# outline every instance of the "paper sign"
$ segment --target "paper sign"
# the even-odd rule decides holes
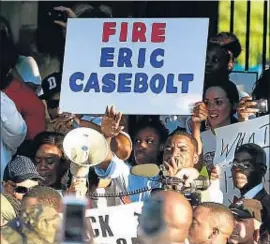
[[[254,143],[260,146],[265,149],[268,166],[267,164],[268,169],[264,181],[264,185],[265,189],[269,192],[269,137],[270,130],[269,125],[269,116],[267,115],[262,117],[261,117],[244,122],[241,122],[221,128],[215,130],[216,134],[216,150],[215,154],[214,163],[221,166],[221,189],[224,195],[224,204],[228,205],[232,201],[234,196],[240,196],[239,189],[234,188],[231,174],[231,166],[230,162],[232,162],[234,158],[234,154],[236,149],[243,144],[248,143]]]
[[[112,207],[96,209],[91,209],[87,210],[86,215],[86,219],[88,223],[92,226],[92,231],[91,236],[94,236],[94,243],[97,244],[138,244],[137,236],[138,218],[141,213],[141,210],[143,205],[142,201],[130,204]]]
[[[168,114],[189,115],[191,105],[202,99],[206,50],[208,31],[208,18],[140,19],[89,19],[68,19],[68,23],[60,101],[60,111],[77,114],[104,114],[107,105],[114,105],[117,110],[125,114]]]

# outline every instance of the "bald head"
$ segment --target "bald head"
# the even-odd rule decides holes
[[[190,204],[186,198],[181,194],[174,191],[160,191],[154,194],[152,198],[153,200],[158,199],[162,199],[163,203],[163,218],[166,224],[169,229],[170,241],[178,243],[184,242],[188,235],[188,231],[191,225],[192,221],[192,208]]]

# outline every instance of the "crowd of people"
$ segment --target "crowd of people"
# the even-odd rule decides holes
[[[1,243],[61,243],[61,213],[63,213],[63,197],[78,194],[85,196],[89,202],[88,208],[102,208],[144,201],[138,228],[138,235],[141,243],[240,244],[270,243],[270,197],[264,186],[264,177],[269,171],[269,162],[263,148],[253,143],[243,144],[236,149],[231,169],[234,187],[240,191],[241,198],[232,200],[231,206],[225,206],[222,192],[219,185],[220,173],[214,162],[216,143],[215,129],[250,120],[268,114],[269,106],[264,114],[254,107],[257,99],[266,99],[270,105],[270,69],[265,69],[256,83],[251,95],[239,90],[230,77],[235,62],[241,51],[241,45],[238,39],[233,33],[223,32],[209,38],[206,57],[203,98],[195,104],[189,116],[150,116],[138,116],[135,124],[130,127],[130,117],[119,112],[109,104],[103,115],[59,113],[62,69],[42,77],[41,69],[33,57],[26,57],[18,53],[8,22],[0,16],[1,40],[0,45],[1,75],[0,79],[1,107]],[[106,157],[98,164],[87,168],[86,178],[74,177],[72,171],[73,160],[62,144],[70,132],[81,128],[89,128],[102,134],[108,145]],[[200,201],[192,201],[182,192],[175,188],[165,189],[160,180],[160,174],[139,176],[131,173],[133,166],[153,164],[159,167],[166,176],[178,178],[187,186],[198,179],[210,181],[210,185],[205,189],[200,190]],[[94,8],[88,4],[76,4],[73,9],[58,6],[55,10],[66,13],[69,18],[112,17],[111,9],[104,5]],[[66,34],[66,22],[57,20],[54,24],[60,27],[64,38]],[[98,197],[103,194],[112,194],[116,197]],[[106,150],[103,146],[98,150]]]

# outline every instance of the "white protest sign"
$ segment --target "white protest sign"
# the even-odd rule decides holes
[[[60,111],[77,114],[104,114],[107,105],[115,105],[117,110],[125,114],[168,114],[189,115],[191,105],[202,99],[206,51],[208,32],[208,18],[138,19],[89,19],[68,19],[68,23],[60,100]]]
[[[91,236],[94,236],[94,244],[138,244],[137,236],[138,218],[141,213],[141,211],[143,204],[141,201],[136,203],[132,203],[130,204],[106,208],[90,209],[86,211],[86,217],[87,221],[91,224],[93,232]]]
[[[216,134],[216,150],[215,154],[214,163],[221,166],[221,181],[220,186],[222,191],[224,195],[224,204],[228,205],[232,201],[234,196],[240,196],[239,192],[235,187],[234,189],[231,173],[231,166],[229,163],[233,161],[234,155],[236,149],[243,144],[248,143],[253,143],[257,144],[262,147],[265,151],[267,156],[268,170],[264,179],[265,183],[265,188],[269,193],[269,134],[270,130],[269,125],[269,116],[268,115],[261,117],[244,122],[241,122],[234,124],[221,128],[215,130]]]

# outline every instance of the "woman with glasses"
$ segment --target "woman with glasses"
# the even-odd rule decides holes
[[[21,200],[22,200],[23,196],[31,189],[39,184],[44,181],[44,178],[40,176],[34,164],[30,158],[23,156],[15,156],[8,164],[5,169],[3,177],[3,182],[2,182],[4,190],[5,193],[13,195],[16,199]]]

